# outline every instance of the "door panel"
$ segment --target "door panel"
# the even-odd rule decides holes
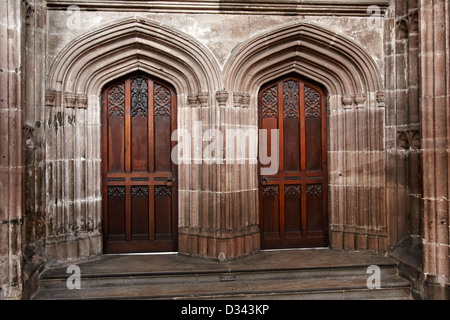
[[[270,142],[270,129],[279,129],[279,172],[272,176],[260,176],[259,199],[261,242],[262,248],[282,248],[328,246],[327,166],[326,159],[326,99],[323,89],[296,76],[288,76],[272,82],[262,87],[259,96],[259,128],[268,130]],[[271,150],[262,150],[263,154],[271,155]],[[262,148],[271,148],[269,144]],[[259,168],[271,166],[267,164]]]
[[[104,253],[168,251],[177,251],[177,187],[175,181],[177,169],[171,160],[171,149],[173,145],[171,134],[176,128],[176,98],[173,88],[169,85],[141,74],[137,74],[122,79],[104,89],[102,96],[102,143],[103,223]]]

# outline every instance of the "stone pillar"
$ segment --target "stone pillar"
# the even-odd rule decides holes
[[[45,132],[46,142],[46,207],[47,213],[46,220],[46,237],[45,250],[48,264],[54,264],[80,261],[92,258],[97,258],[101,253],[100,196],[96,193],[99,189],[100,179],[100,147],[93,142],[100,140],[100,132],[99,117],[95,115],[94,107],[88,107],[88,98],[86,94],[69,92],[53,91],[46,91],[46,128]],[[92,101],[98,97],[90,97]]]
[[[387,248],[387,235],[386,212],[385,207],[379,204],[383,204],[385,195],[384,170],[385,163],[384,156],[384,97],[382,92],[366,92],[368,93],[349,94],[342,96],[329,96],[329,132],[328,153],[329,163],[330,218],[331,246],[335,249],[358,250],[367,250],[375,252],[385,252]]]
[[[23,135],[25,164],[24,195],[24,220],[23,243],[24,259],[23,276],[24,288],[22,298],[28,299],[37,289],[39,272],[42,270],[44,262],[45,226],[46,183],[45,176],[45,135],[44,131],[45,115],[45,84],[42,80],[45,76],[46,40],[46,4],[44,0],[30,0],[24,2],[25,21],[24,36],[25,46],[24,55],[23,84],[25,88],[24,104]]]
[[[2,3],[2,13],[0,17],[0,191],[0,299],[17,299],[21,297],[22,291],[22,249],[23,199],[24,157],[22,146],[23,94],[22,72],[23,68],[23,1],[7,0]]]
[[[424,197],[423,204],[424,208],[423,255],[425,283],[425,297],[432,299],[449,299],[450,271],[449,260],[450,244],[449,240],[450,184],[449,172],[450,160],[450,64],[449,46],[450,24],[450,0],[437,1],[427,0],[419,0],[420,36],[421,41],[420,52],[421,66],[420,70],[421,82],[420,94],[421,100],[422,142],[422,152],[423,187]]]
[[[237,129],[244,134],[248,134],[248,129],[252,126],[256,134],[258,129],[254,125],[257,114],[256,108],[249,108],[250,95],[241,93],[232,93],[225,90],[221,90],[211,94],[205,92],[188,95],[188,107],[180,109],[182,122],[179,127],[191,133],[191,160],[179,165],[179,191],[180,195],[179,214],[179,253],[213,259],[226,260],[232,259],[253,253],[259,249],[259,229],[257,223],[257,194],[256,159],[250,159],[245,155],[235,154],[237,146],[242,136],[236,137],[230,133]],[[247,152],[249,148],[257,149],[256,143],[243,148]]]

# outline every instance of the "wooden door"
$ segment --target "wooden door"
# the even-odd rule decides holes
[[[272,129],[278,129],[279,143],[279,170],[276,175],[266,176],[259,175],[259,209],[261,240],[262,249],[328,246],[327,164],[326,143],[326,96],[321,88],[294,75],[282,78],[272,82],[262,87],[259,94],[259,129],[267,129],[269,134],[267,147],[263,146],[265,153],[270,147],[270,133]],[[264,166],[260,165],[260,169],[271,165]],[[268,156],[273,151],[268,150]]]
[[[104,253],[177,251],[177,187],[175,179],[177,175],[177,168],[171,160],[171,151],[174,146],[170,136],[176,128],[176,97],[173,88],[169,85],[141,74],[135,74],[131,76],[117,81],[104,89],[102,95],[102,161],[103,233]]]

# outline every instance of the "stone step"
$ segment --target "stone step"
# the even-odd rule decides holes
[[[263,281],[245,280],[239,280],[223,282],[203,282],[194,277],[185,282],[173,282],[161,280],[156,282],[137,285],[131,281],[125,281],[121,284],[105,286],[98,286],[82,287],[78,290],[58,287],[41,289],[34,299],[171,299],[234,299],[253,298],[274,299],[283,298],[296,299],[316,297],[323,299],[341,299],[345,298],[368,299],[404,299],[410,297],[409,282],[396,276],[383,277],[381,289],[368,290],[365,279],[361,277],[343,276],[324,276],[319,278],[289,278]]]
[[[277,261],[276,256],[264,256],[233,263],[223,264],[209,261],[195,260],[187,260],[181,257],[160,257],[151,259],[131,258],[131,262],[123,258],[84,264],[80,264],[81,275],[80,279],[81,289],[67,289],[67,280],[70,275],[66,267],[49,270],[40,275],[39,292],[32,298],[49,300],[54,299],[229,299],[404,299],[410,299],[410,283],[397,275],[397,263],[391,259],[374,259],[346,260],[340,261],[332,257],[335,253],[330,253],[332,260],[324,263]],[[367,286],[367,279],[371,276],[367,272],[368,266],[375,263],[381,270],[380,281],[381,289],[369,290]],[[120,262],[129,263],[120,270]],[[299,256],[295,258],[305,258],[305,256]]]
[[[246,270],[236,270],[232,271],[224,270],[205,271],[199,272],[194,271],[154,272],[148,272],[134,273],[130,272],[122,273],[100,274],[82,274],[80,278],[84,288],[116,286],[165,285],[175,285],[194,281],[197,283],[238,282],[253,281],[272,281],[290,279],[296,280],[307,279],[314,279],[334,277],[338,278],[343,277],[359,277],[365,282],[370,275],[367,272],[367,266],[350,266],[346,267],[315,268],[313,269],[306,268],[288,269],[268,269]],[[67,280],[71,273],[64,274],[66,275],[58,274],[54,275],[50,274],[43,274],[40,279],[40,289],[67,289]],[[395,265],[380,266],[381,278],[391,277],[397,275],[397,269]]]

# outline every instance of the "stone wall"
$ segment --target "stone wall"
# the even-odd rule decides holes
[[[49,162],[47,173],[52,184],[47,186],[48,206],[48,220],[53,222],[51,233],[54,250],[47,241],[48,255],[61,262],[80,257],[80,232],[84,227],[83,216],[93,222],[92,231],[98,235],[101,229],[100,207],[101,203],[98,165],[101,160],[99,149],[100,134],[99,97],[102,86],[117,77],[137,69],[144,70],[173,84],[177,92],[179,128],[193,132],[195,121],[202,121],[202,134],[209,129],[257,129],[257,96],[259,87],[270,80],[290,72],[296,72],[325,85],[329,96],[329,117],[330,215],[331,245],[338,249],[359,249],[385,252],[387,247],[386,214],[384,204],[384,109],[382,75],[383,65],[383,28],[368,28],[375,18],[362,9],[353,16],[336,16],[336,12],[324,13],[320,16],[249,15],[214,12],[210,14],[176,14],[149,13],[143,8],[137,8],[134,14],[107,10],[85,11],[82,5],[78,10],[70,11],[52,2],[48,15],[49,26],[48,43],[48,73],[47,94],[55,97],[47,106],[47,115],[55,115],[54,130],[47,130],[47,158]],[[234,258],[259,250],[258,207],[257,201],[258,179],[256,159],[246,159],[242,165],[231,164],[224,153],[221,163],[209,165],[195,159],[179,166],[179,252],[211,258],[223,257]],[[77,98],[87,97],[81,108],[77,106]],[[98,254],[102,251],[98,243],[90,247]],[[82,211],[85,204],[88,208],[85,215]],[[87,252],[82,256],[89,257],[93,252]],[[378,22],[383,18],[381,9]],[[113,21],[103,25],[102,21]]]
[[[4,12],[0,17],[0,127],[1,134],[0,147],[0,261],[0,299],[12,299],[21,297],[23,279],[22,248],[24,240],[22,238],[24,203],[24,156],[22,146],[22,126],[24,115],[24,91],[23,82],[24,56],[24,40],[23,36],[24,20],[24,12],[21,2],[9,0],[4,5]]]
[[[449,264],[450,240],[449,214],[450,210],[450,184],[449,180],[450,148],[450,54],[450,2],[446,0],[439,1],[419,0],[420,42],[420,87],[422,138],[421,153],[423,164],[423,255],[425,288],[423,295],[428,298],[433,299],[443,298],[450,299],[450,268]]]
[[[171,83],[177,91],[178,127],[194,133],[196,121],[202,121],[201,134],[210,129],[257,129],[257,97],[260,85],[294,71],[324,86],[328,100],[328,157],[330,246],[335,249],[388,252],[401,262],[401,272],[413,282],[417,297],[443,298],[448,282],[449,219],[448,144],[449,62],[448,58],[449,0],[367,1],[334,1],[299,3],[293,0],[260,2],[244,6],[234,1],[197,1],[159,2],[133,1],[125,8],[117,1],[60,0],[6,0],[5,13],[0,16],[0,119],[1,123],[0,168],[0,298],[29,298],[35,289],[37,276],[44,266],[67,264],[100,257],[102,252],[100,117],[100,92],[107,83],[138,69]],[[210,165],[198,160],[194,148],[188,164],[179,164],[178,172],[179,253],[214,259],[233,259],[259,251],[258,200],[258,167],[254,158],[244,158],[242,164],[233,164],[224,151],[222,162]],[[257,149],[257,144],[249,144],[251,150]]]
[[[406,276],[412,280],[418,277],[422,268],[422,260],[421,249],[423,208],[422,203],[423,194],[422,185],[422,165],[420,153],[421,143],[421,131],[419,101],[419,51],[419,39],[418,34],[419,26],[417,1],[398,1],[390,8],[386,22],[386,84],[387,88],[386,101],[388,106],[386,117],[386,157],[387,163],[386,180],[387,208],[389,215],[389,249],[395,257],[401,261],[409,261],[401,268]]]

